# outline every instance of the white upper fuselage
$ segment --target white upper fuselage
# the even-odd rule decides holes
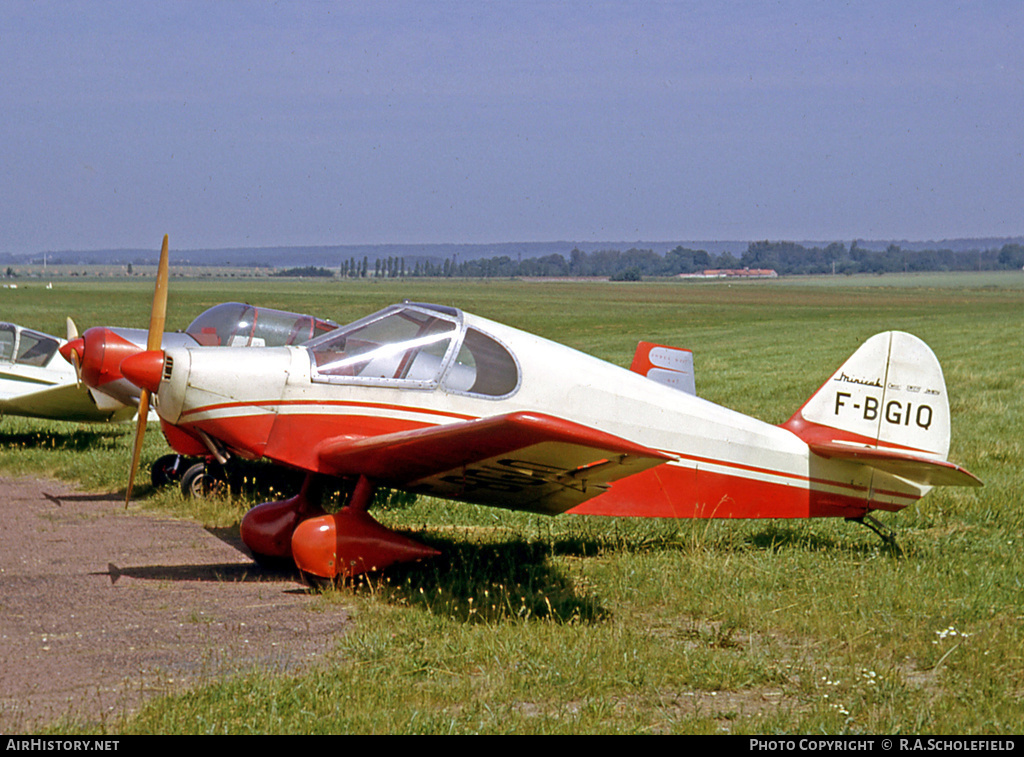
[[[652,381],[640,375],[543,338],[465,313],[465,326],[476,326],[508,347],[515,356],[521,373],[518,387],[510,396],[491,398],[444,390],[436,385],[413,388],[382,382],[321,382],[313,380],[310,352],[305,348],[165,350],[175,363],[170,387],[160,387],[160,415],[172,423],[221,416],[243,416],[261,412],[306,414],[313,405],[319,415],[351,415],[354,411],[427,425],[485,417],[522,410],[542,411],[677,454],[699,448],[705,456],[718,460],[749,460],[754,456],[767,466],[795,473],[804,472],[807,446],[788,431]],[[187,396],[183,389],[182,361],[190,366]]]
[[[316,446],[327,439],[364,437],[526,411],[541,412],[586,426],[678,457],[662,466],[644,488],[665,500],[671,515],[705,515],[717,509],[734,517],[791,516],[813,514],[845,514],[831,510],[862,507],[869,496],[874,506],[899,509],[923,493],[886,481],[892,492],[873,491],[871,471],[862,465],[812,456],[806,443],[789,430],[766,423],[655,382],[640,375],[540,337],[466,313],[457,312],[458,334],[443,355],[433,358],[438,367],[434,378],[420,381],[350,374],[368,363],[334,375],[323,375],[327,366],[351,364],[353,357],[328,362],[315,346],[256,349],[167,349],[168,366],[158,394],[158,413],[169,423],[200,432],[221,446],[247,457],[261,457],[308,470],[317,470]],[[504,347],[514,358],[518,376],[514,390],[495,397],[474,392],[459,374],[467,370],[458,347],[469,331],[478,331]],[[380,364],[379,351],[360,355]],[[754,502],[737,506],[733,497]],[[680,505],[687,496],[695,501]]]

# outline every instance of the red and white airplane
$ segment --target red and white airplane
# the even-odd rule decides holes
[[[58,337],[6,322],[0,322],[0,416],[9,415],[80,422],[128,421],[136,414],[135,403],[125,404],[82,384],[77,378],[75,370],[60,357],[58,351],[65,342]]]
[[[197,316],[183,332],[162,332],[163,320],[159,325],[160,333],[155,334],[155,345],[163,348],[227,346],[245,348],[300,344],[338,328],[334,322],[307,315],[233,302],[215,305]],[[74,387],[76,375],[79,388],[102,409],[122,409],[118,419],[129,420],[140,406],[142,391],[120,373],[120,364],[127,357],[155,346],[149,342],[153,330],[120,327],[92,327],[79,336],[72,320],[68,319],[68,340],[60,345],[59,352],[71,366],[64,365],[65,372],[71,371],[69,379]],[[189,467],[191,462],[179,455],[168,455],[156,460],[151,471],[151,478],[155,486],[181,478],[183,492],[204,486],[205,467],[202,463]],[[161,255],[166,261],[166,246]],[[166,264],[161,270],[166,277]],[[0,343],[4,334],[0,328]]]
[[[154,397],[168,443],[181,453],[262,458],[308,472],[302,492],[288,500],[257,505],[244,517],[242,539],[257,557],[293,559],[301,570],[320,577],[348,576],[437,553],[380,525],[367,512],[375,486],[383,486],[463,501],[542,513],[685,518],[866,518],[872,510],[898,511],[939,485],[981,485],[973,475],[947,460],[951,416],[943,373],[933,353],[920,339],[900,331],[870,337],[784,425],[774,426],[711,403],[690,393],[686,353],[643,343],[630,371],[548,340],[450,307],[408,302],[391,306],[300,346],[252,349],[171,347],[141,352],[122,361],[120,373]],[[349,503],[335,514],[322,511],[314,495],[319,475],[353,482]]]

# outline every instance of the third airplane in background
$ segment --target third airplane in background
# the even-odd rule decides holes
[[[76,377],[75,370],[60,357],[58,351],[64,341],[57,337],[7,322],[0,322],[0,416],[9,415],[80,422],[126,421],[135,415],[136,403],[122,403],[81,384]]]

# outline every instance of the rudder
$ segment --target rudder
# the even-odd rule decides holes
[[[948,396],[941,368],[932,350],[919,338],[905,332],[891,331],[878,334],[867,340],[784,425],[810,444],[821,443],[845,443],[902,450],[938,460],[946,460],[950,441],[950,417]]]

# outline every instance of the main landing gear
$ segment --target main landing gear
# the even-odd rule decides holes
[[[385,528],[366,512],[373,498],[375,486],[364,476],[360,476],[344,508],[334,513],[326,513],[320,505],[319,476],[308,474],[298,495],[286,500],[264,503],[251,509],[242,520],[241,538],[259,563],[279,563],[292,560],[303,573],[315,578],[333,581],[340,577],[346,578],[375,570],[382,570],[395,563],[415,561],[440,555],[438,551]]]
[[[179,484],[183,495],[187,498],[202,498],[224,492],[229,486],[229,474],[225,467],[213,460],[199,460],[176,454],[168,454],[157,459],[151,467],[151,481],[154,488],[160,488],[175,483]]]

